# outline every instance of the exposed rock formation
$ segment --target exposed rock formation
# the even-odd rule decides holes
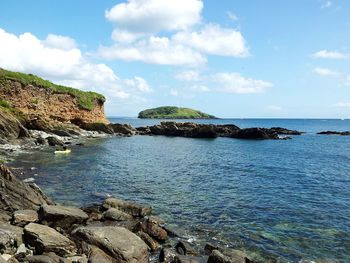
[[[348,136],[350,135],[350,131],[341,132],[335,131],[323,131],[316,134],[325,135],[339,135]]]

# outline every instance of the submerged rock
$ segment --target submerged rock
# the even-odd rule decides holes
[[[144,263],[148,262],[148,252],[147,245],[136,235],[130,231],[124,228],[120,227],[81,227],[75,230],[73,234],[76,238],[85,242],[88,244],[93,245],[97,247],[116,260],[121,263]]]
[[[70,240],[66,237],[61,234],[54,229],[47,226],[42,225],[34,223],[31,223],[24,227],[24,239],[25,243],[34,248],[36,254],[41,254],[45,252],[47,253],[52,252],[56,253],[57,255],[64,256],[75,253],[76,249],[74,242]]]

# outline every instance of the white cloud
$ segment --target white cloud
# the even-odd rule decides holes
[[[326,68],[322,68],[318,67],[316,68],[314,68],[314,72],[319,75],[324,76],[328,76],[332,77],[339,76],[339,72]]]
[[[198,32],[179,32],[173,36],[173,40],[178,43],[189,46],[203,53],[214,55],[228,56],[239,57],[244,57],[249,55],[249,51],[246,45],[245,40],[240,32],[230,28],[223,28],[217,25],[211,24],[207,25]]]
[[[332,1],[328,0],[324,1],[324,2],[321,7],[321,8],[325,9],[323,8],[328,8],[332,6]]]
[[[78,48],[74,40],[68,37],[50,34],[44,41],[39,39],[31,33],[25,33],[18,36],[7,32],[0,28],[0,67],[10,70],[35,74],[59,84],[65,85],[85,90],[89,90],[99,92],[105,95],[108,101],[119,101],[123,99],[129,99],[131,102],[134,98],[139,100],[139,94],[150,91],[151,89],[148,83],[143,79],[139,77],[135,77],[131,79],[132,85],[127,85],[128,82],[121,79],[115,74],[111,68],[104,64],[91,63]]]
[[[339,102],[334,105],[335,107],[346,108],[350,108],[350,102]]]
[[[177,74],[176,74],[175,78],[179,80],[186,81],[196,81],[200,80],[200,76],[198,72],[196,71],[191,70],[187,71],[184,71]]]
[[[266,110],[271,111],[281,111],[282,109],[282,107],[275,105],[268,105],[267,107],[266,105]]]
[[[227,12],[227,16],[228,16],[230,20],[235,21],[239,20],[238,19],[237,15],[232,12],[233,11],[229,11]]]
[[[136,76],[132,79],[128,79],[124,80],[125,84],[130,87],[134,88],[141,92],[145,93],[149,93],[153,91],[152,89],[145,79]]]
[[[313,54],[314,59],[315,58],[332,59],[345,59],[349,57],[349,55],[348,54],[336,51],[321,50]]]
[[[99,55],[106,59],[121,59],[127,61],[139,61],[147,63],[165,65],[176,65],[197,66],[206,63],[206,59],[203,55],[184,45],[173,43],[168,37],[157,37],[153,36],[146,40],[139,41],[133,44],[125,45],[118,43],[110,47],[99,47]]]
[[[273,86],[272,83],[266,81],[253,79],[244,77],[238,73],[218,73],[213,76],[213,80],[215,81],[218,86],[218,89],[224,92],[233,93],[259,93],[263,92],[268,88]]]
[[[203,2],[200,0],[166,0],[168,1],[160,0],[129,0],[125,3],[121,3],[106,11],[105,15],[108,20],[116,24],[117,27],[121,29],[136,33],[157,33],[163,30],[167,31],[180,30],[184,30],[196,24],[200,23],[201,19],[201,13],[203,6]]]
[[[77,45],[76,44],[75,40],[69,37],[65,36],[57,35],[53,34],[49,34],[46,39],[47,40],[43,41],[43,45],[50,48],[55,48],[65,50],[70,50],[76,48]]]

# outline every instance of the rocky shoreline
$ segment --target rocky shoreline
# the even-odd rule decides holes
[[[178,235],[165,224],[164,220],[152,215],[152,208],[114,198],[107,198],[103,203],[82,208],[58,205],[44,195],[40,188],[33,183],[25,183],[17,179],[8,167],[1,165],[0,170],[0,255],[0,262],[18,262],[39,263],[62,262],[96,263],[109,262],[117,263],[156,262],[206,262],[210,263],[223,262],[252,262],[244,252],[234,249],[222,248],[209,244],[198,251],[185,238]]]

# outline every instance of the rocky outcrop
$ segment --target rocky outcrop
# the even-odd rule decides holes
[[[3,165],[0,165],[0,210],[5,212],[12,216],[12,212],[19,210],[26,209],[37,210],[41,205],[45,204],[52,203],[38,188],[35,184],[28,184],[23,182],[19,180],[14,176],[9,168]]]
[[[268,129],[266,128],[249,128],[241,129],[234,125],[225,125],[203,124],[194,123],[188,122],[184,123],[172,122],[161,122],[161,124],[152,126],[142,127],[136,128],[139,135],[153,135],[176,136],[180,137],[201,138],[205,138],[228,137],[242,139],[280,139],[279,134],[300,135],[301,133],[297,131],[285,129],[285,128],[276,127]]]
[[[113,123],[115,124],[110,124],[110,126],[113,130],[116,135],[122,135],[131,136],[136,134],[136,129],[134,128],[129,124],[125,124]]]
[[[145,207],[135,203],[129,202],[115,198],[109,198],[105,200],[103,204],[103,208],[107,209],[112,208],[116,208],[135,217],[143,217],[150,214],[152,210],[151,207]]]
[[[29,137],[29,133],[27,129],[22,125],[12,113],[0,107],[0,140],[4,142],[5,141],[21,138],[24,138]]]
[[[337,131],[323,131],[316,134],[323,135],[337,135],[350,136],[350,131],[339,132]]]

